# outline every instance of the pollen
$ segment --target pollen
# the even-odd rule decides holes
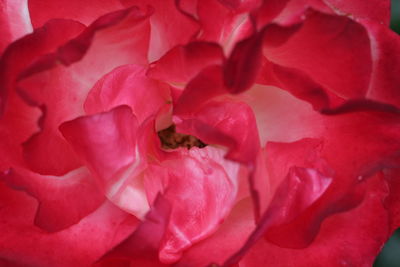
[[[162,148],[167,149],[175,149],[179,147],[185,147],[188,149],[195,147],[203,148],[208,145],[204,143],[199,139],[191,135],[181,134],[183,133],[178,133],[177,134],[175,125],[171,125],[171,126],[165,129],[158,132],[158,136],[159,136],[161,142]]]

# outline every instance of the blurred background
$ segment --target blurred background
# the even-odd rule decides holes
[[[374,267],[400,267],[400,228],[393,235],[384,247],[382,251],[375,261]],[[400,34],[400,0],[392,0],[391,28],[399,34]]]

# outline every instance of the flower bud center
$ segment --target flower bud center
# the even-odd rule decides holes
[[[165,129],[158,132],[158,136],[159,136],[161,142],[162,148],[167,149],[175,149],[179,147],[185,147],[189,149],[195,146],[201,148],[205,148],[203,147],[208,146],[199,139],[191,135],[181,134],[183,133],[178,133],[177,134],[175,125],[171,125],[171,126]]]

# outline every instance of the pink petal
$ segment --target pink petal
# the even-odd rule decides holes
[[[210,147],[201,149],[193,148],[189,150],[180,150],[181,154],[176,158],[168,160],[162,162],[160,166],[153,166],[145,172],[146,178],[146,188],[152,196],[157,191],[163,192],[170,203],[172,207],[171,215],[166,233],[163,238],[159,253],[160,261],[164,263],[171,263],[177,261],[181,256],[183,251],[187,249],[197,242],[207,237],[215,232],[224,219],[229,213],[236,197],[240,171],[239,164],[227,161],[223,156],[225,151]]]
[[[28,5],[27,0],[3,0],[0,4],[0,32],[1,36],[0,45],[0,56],[7,46],[7,45],[26,34],[30,33],[32,30],[32,28],[29,16]]]
[[[337,14],[342,15],[346,15],[357,20],[362,19],[368,18],[378,23],[383,24],[387,27],[389,27],[390,19],[390,10],[391,2],[388,0],[375,0],[371,1],[355,0],[350,1],[342,0],[324,0],[325,3],[333,9]]]
[[[22,87],[21,91],[27,101],[35,105],[46,106],[46,113],[41,126],[41,131],[27,142],[24,149],[25,157],[31,169],[42,174],[52,174],[61,175],[79,166],[75,154],[68,149],[68,145],[58,131],[58,126],[63,122],[83,114],[82,106],[89,90],[100,77],[116,67],[129,62],[146,63],[145,53],[147,52],[148,30],[147,14],[143,13],[137,9],[129,9],[108,14],[98,19],[80,35],[63,46],[59,47],[58,52],[52,57],[45,57],[43,61],[33,65],[24,74],[24,79],[18,84]],[[64,153],[56,153],[57,161],[49,162],[47,157],[55,151],[64,151]],[[67,65],[77,62],[69,67],[60,64],[56,64],[59,60]],[[127,44],[119,41],[126,38],[130,40]],[[49,64],[50,69],[42,68],[42,64]],[[132,35],[140,37],[137,38],[127,38]]]
[[[147,69],[138,65],[126,65],[115,69],[98,81],[88,94],[85,103],[85,111],[89,114],[104,112],[120,105],[127,105],[130,107],[140,123],[147,119],[149,116],[156,115],[159,110],[170,101],[170,93],[169,86],[161,82],[158,82],[147,77],[146,74]]]
[[[98,189],[94,183],[89,172],[85,168],[80,168],[62,177],[48,176],[43,176],[21,169],[11,170],[5,175],[2,178],[9,186],[16,189],[25,191],[30,195],[38,200],[39,204],[38,210],[35,217],[35,225],[47,231],[53,232],[62,230],[76,224],[83,218],[98,208],[104,200],[103,194]]]
[[[157,79],[171,83],[187,83],[194,77],[199,74],[201,70],[210,65],[218,64],[222,64],[224,57],[221,47],[213,43],[201,42],[192,42],[184,46],[178,46],[170,50],[162,57],[151,65],[147,75],[152,78]]]
[[[56,18],[69,19],[78,21],[86,25],[90,24],[94,20],[103,14],[124,8],[118,0],[112,0],[98,1],[94,0],[86,1],[84,6],[80,0],[64,0],[60,1],[44,0],[29,0],[29,12],[31,16],[32,23],[35,28],[40,27],[49,20]]]
[[[199,267],[209,266],[209,264],[214,263],[222,265],[225,260],[242,246],[248,236],[255,227],[254,221],[253,210],[251,206],[251,201],[247,198],[235,205],[230,214],[214,234],[206,239],[201,241],[193,246],[190,250],[185,251],[180,261],[175,265],[178,267],[184,267],[188,266]]]
[[[398,88],[400,84],[400,78],[398,74],[400,70],[400,61],[397,56],[400,52],[400,37],[389,29],[378,24],[367,21],[363,21],[363,22],[368,30],[370,35],[372,46],[372,53],[374,62],[371,83],[366,97],[398,106],[399,108],[400,105],[398,93]]]
[[[53,51],[58,47],[70,39],[76,37],[85,28],[81,24],[76,22],[63,20],[52,20],[41,28],[36,30],[32,33],[11,44],[1,57],[0,62],[0,81],[3,85],[0,90],[0,95],[1,99],[0,106],[0,113],[1,115],[6,107],[7,95],[11,94],[15,89],[15,82],[22,71],[40,58],[40,57]]]
[[[306,19],[301,29],[294,34],[290,39],[281,46],[273,48],[264,47],[264,55],[271,61],[281,66],[299,69],[311,77],[315,81],[336,94],[341,97],[347,98],[354,97],[364,97],[367,90],[371,73],[372,63],[370,52],[370,42],[366,31],[362,26],[347,18],[338,16],[326,15],[321,13],[313,12]]]
[[[228,101],[216,101],[210,102],[202,106],[196,112],[181,115],[177,115],[174,119],[176,123],[178,132],[194,135],[203,141],[208,144],[216,144],[228,147],[229,151],[226,156],[229,159],[245,163],[249,163],[254,162],[260,146],[256,122],[253,112],[247,104],[239,102],[232,102]]]
[[[130,259],[131,263],[142,264],[146,263],[146,266],[165,266],[158,262],[158,250],[163,236],[167,230],[168,223],[171,212],[171,206],[167,199],[165,199],[162,195],[158,195],[151,210],[150,210],[145,219],[131,235],[111,250],[100,259],[100,263],[110,259]]]
[[[224,67],[224,78],[225,84],[231,93],[239,93],[246,90],[254,84],[256,77],[261,66],[262,50],[262,46],[264,38],[264,30],[242,41],[237,43],[227,61]]]
[[[150,17],[151,27],[150,47],[148,56],[150,62],[158,59],[168,51],[177,45],[182,45],[187,43],[198,31],[198,26],[196,22],[179,11],[174,0],[167,0],[163,1],[159,0],[119,0],[127,7],[134,5],[144,8],[151,6],[154,10],[154,14]]]
[[[301,267],[322,265],[331,267],[343,265],[364,266],[371,266],[376,256],[388,235],[387,222],[387,215],[382,205],[382,202],[386,195],[386,190],[380,180],[375,177],[368,180],[368,189],[371,193],[367,195],[360,206],[350,211],[332,216],[323,223],[320,233],[314,241],[309,247],[302,249],[295,249],[283,248],[272,244],[264,240],[260,240],[248,253],[240,263],[240,266],[250,267],[255,266],[275,266],[280,267],[294,265]],[[268,250],[268,254],[264,253]]]
[[[224,51],[231,51],[232,46],[237,42],[247,37],[254,32],[254,28],[247,13],[242,13],[259,6],[259,1],[240,1],[241,3],[235,1],[215,0],[204,0],[198,2],[197,10],[199,23],[201,28],[198,38],[202,40],[218,43],[225,48]]]
[[[0,203],[2,203],[0,227],[2,234],[0,241],[0,258],[4,258],[11,262],[25,266],[37,266],[46,267],[57,266],[61,267],[80,266],[89,266],[103,254],[117,244],[133,231],[136,227],[138,220],[132,216],[128,215],[109,203],[105,203],[98,209],[88,216],[84,218],[78,223],[62,231],[54,233],[47,233],[32,225],[37,205],[36,200],[24,193],[10,189],[2,183],[0,183]]]
[[[143,168],[145,163],[140,156],[136,143],[138,128],[137,121],[129,107],[125,106],[120,106],[108,112],[82,117],[65,123],[60,126],[60,131],[76,152],[81,157],[92,172],[108,198],[122,208],[140,217],[144,215],[148,210],[148,205],[146,197],[143,190],[139,175]]]

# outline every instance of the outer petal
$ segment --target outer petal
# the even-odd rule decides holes
[[[5,175],[2,178],[9,186],[16,189],[25,191],[30,195],[38,200],[39,204],[35,219],[35,224],[39,227],[51,232],[61,230],[78,223],[80,220],[98,208],[104,200],[103,194],[99,191],[87,169],[82,168],[74,171],[62,177],[43,176],[21,169],[11,170]]]
[[[400,106],[399,94],[400,78],[398,74],[400,70],[400,57],[398,56],[400,52],[400,39],[399,35],[389,29],[378,24],[367,21],[363,21],[363,22],[368,30],[371,37],[373,61],[374,62],[371,83],[366,97],[395,105],[398,107]]]
[[[107,262],[107,260],[112,259],[109,263],[114,267],[117,262],[113,259],[130,259],[131,264],[151,266],[151,267],[166,266],[163,264],[159,263],[157,254],[162,238],[166,232],[171,211],[171,206],[167,199],[165,199],[162,195],[158,195],[155,200],[153,208],[150,210],[145,219],[131,235],[115,247],[101,258],[99,262]]]
[[[30,33],[32,30],[31,22],[30,21],[27,0],[2,0],[0,3],[0,32],[1,36],[0,45],[0,56],[8,44],[26,34]]]
[[[22,71],[42,56],[55,50],[59,46],[72,38],[73,38],[83,31],[84,27],[79,23],[71,21],[59,20],[53,20],[39,29],[15,42],[9,46],[0,59],[0,85],[1,83],[0,92],[1,101],[0,104],[0,114],[2,114],[6,107],[6,101],[7,95],[11,94],[15,89],[15,82]]]
[[[35,28],[40,27],[49,20],[55,18],[70,19],[78,21],[87,25],[100,16],[107,13],[123,8],[123,7],[118,0],[109,0],[99,1],[93,0],[85,1],[84,6],[80,0],[54,0],[56,1],[48,0],[29,0],[29,11],[31,15],[32,23]]]
[[[326,4],[332,8],[337,14],[342,15],[346,15],[355,19],[370,19],[380,24],[384,24],[388,28],[390,21],[390,5],[391,5],[389,0],[377,0],[369,1],[355,0],[351,1],[341,0],[323,0]]]
[[[120,106],[108,112],[80,118],[63,124],[60,128],[62,133],[77,153],[86,163],[86,164],[95,175],[99,184],[103,189],[108,198],[122,208],[140,217],[142,217],[148,210],[148,203],[141,184],[139,175],[145,164],[139,154],[136,142],[138,128],[137,121],[129,107],[125,106]]]
[[[380,180],[375,177],[367,182],[371,193],[367,195],[361,205],[355,209],[347,212],[335,215],[325,221],[318,236],[310,246],[304,249],[289,249],[276,246],[264,240],[260,240],[257,245],[253,247],[240,263],[240,266],[250,267],[261,266],[297,266],[301,267],[310,266],[327,266],[331,267],[342,266],[371,266],[376,256],[388,235],[387,222],[387,215],[382,205],[382,201],[387,193],[385,188]],[[264,253],[268,250],[268,254]]]
[[[61,175],[79,166],[76,157],[58,131],[58,126],[64,121],[72,119],[83,114],[82,106],[89,89],[93,86],[97,79],[117,66],[131,62],[141,63],[146,62],[145,54],[147,50],[148,30],[147,14],[137,9],[129,9],[108,14],[98,19],[79,36],[58,49],[56,53],[43,58],[24,72],[25,78],[18,84],[22,87],[21,92],[31,104],[45,106],[47,111],[41,125],[42,130],[25,143],[25,158],[31,169],[43,174],[54,174]],[[54,151],[64,151],[64,153],[55,153],[55,161],[49,162],[47,156]],[[67,65],[76,63],[68,67],[56,63],[60,61]],[[122,43],[120,41],[127,38],[131,41]],[[132,34],[139,38],[129,38]]]
[[[358,97],[364,97],[368,88],[369,81],[372,68],[372,62],[370,52],[370,43],[366,30],[360,25],[350,19],[344,17],[327,15],[315,12],[309,15],[305,21],[301,29],[294,34],[289,40],[282,45],[274,48],[266,46],[264,50],[264,54],[268,59],[277,64],[282,66],[299,69],[309,75],[313,80],[339,96],[345,98]]]
[[[128,215],[107,202],[94,212],[80,221],[79,223],[59,232],[49,234],[33,226],[33,221],[37,204],[35,200],[24,193],[10,189],[2,183],[0,183],[0,202],[2,203],[0,227],[2,234],[0,238],[0,258],[3,258],[10,262],[24,266],[59,267],[82,266],[90,266],[101,255],[114,246],[134,230],[137,224],[137,219],[132,216]]]

